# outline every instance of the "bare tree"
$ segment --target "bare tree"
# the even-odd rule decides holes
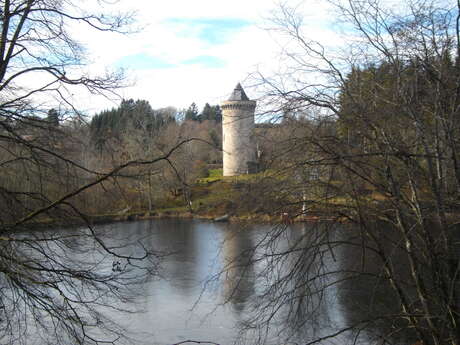
[[[350,322],[327,334],[317,335],[306,334],[302,342],[310,344],[330,340],[351,332],[356,337],[382,321],[390,324],[379,336],[379,343],[392,343],[399,334],[427,344],[459,344],[460,310],[458,291],[460,274],[458,224],[459,182],[458,178],[459,96],[457,7],[445,1],[407,1],[393,8],[378,0],[331,2],[341,21],[340,27],[351,37],[347,45],[333,50],[308,37],[300,15],[295,9],[283,4],[274,19],[275,30],[291,41],[285,50],[286,65],[282,73],[273,77],[257,74],[259,85],[266,90],[266,102],[277,116],[282,113],[310,114],[310,124],[289,137],[281,147],[291,142],[293,150],[290,155],[274,154],[272,169],[279,167],[275,193],[268,192],[261,197],[284,195],[284,209],[293,217],[310,217],[320,214],[354,224],[354,231],[344,225],[315,227],[288,248],[280,248],[276,245],[287,227],[278,227],[257,246],[267,248],[256,261],[266,260],[268,269],[258,278],[265,281],[261,300],[256,304],[249,328],[270,324],[280,316],[297,317],[300,309],[308,312],[299,319],[293,318],[291,324],[302,328],[307,324],[312,311],[321,307],[322,296],[328,292],[346,297],[346,292],[367,285],[368,302],[379,300],[379,291],[386,291],[394,305],[384,311],[374,313],[371,307],[349,316]],[[354,259],[345,266],[334,265],[336,257],[347,254]],[[310,176],[311,168],[318,168],[319,178]]]
[[[130,286],[156,272],[160,256],[137,243],[139,250],[132,253],[105,242],[104,237],[92,225],[91,218],[86,214],[93,204],[90,193],[93,188],[104,188],[121,175],[129,174],[133,167],[145,167],[167,159],[182,142],[156,157],[136,157],[110,167],[94,166],[81,149],[81,115],[73,102],[73,93],[83,89],[92,94],[109,94],[122,86],[123,76],[117,72],[100,76],[85,72],[84,48],[72,37],[71,28],[82,26],[98,31],[123,32],[132,19],[129,15],[113,16],[106,12],[109,1],[90,2],[92,7],[99,5],[100,12],[88,12],[81,2],[69,0],[0,0],[0,184],[0,340],[6,344],[30,344],[32,336],[39,343],[115,343],[125,336],[125,332],[104,314],[108,310],[127,310],[125,303],[131,296]],[[86,225],[77,229],[61,230],[56,228],[75,224]],[[112,269],[113,260],[123,261],[123,270]],[[59,109],[52,112],[52,124],[46,117],[51,108]],[[61,125],[64,118],[72,125]]]

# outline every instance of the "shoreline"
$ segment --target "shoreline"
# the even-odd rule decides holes
[[[60,227],[66,228],[90,225],[90,226],[101,225],[119,222],[129,222],[153,219],[189,219],[206,220],[214,222],[221,222],[238,223],[253,222],[269,224],[290,224],[306,222],[314,222],[331,221],[346,222],[346,220],[336,218],[331,215],[325,215],[313,214],[306,216],[298,216],[290,218],[285,215],[270,215],[266,214],[254,215],[226,215],[216,216],[208,214],[198,214],[187,212],[179,212],[168,211],[164,212],[135,212],[128,214],[112,214],[87,216],[87,220],[81,218],[69,219],[65,222],[49,220],[45,220],[23,224],[24,228],[41,230],[46,229]],[[226,218],[223,220],[218,220],[221,218]]]
[[[213,222],[246,223],[283,224],[310,223],[325,222],[350,223],[350,219],[343,216],[335,216],[331,213],[323,212],[312,212],[306,215],[290,215],[286,213],[271,215],[267,214],[223,215],[216,216],[216,215],[174,211],[167,211],[147,212],[134,212],[127,214],[111,214],[86,216],[86,219],[80,218],[67,219],[66,221],[56,221],[52,219],[46,219],[39,221],[27,223],[22,225],[23,228],[40,230],[60,227],[65,228],[83,226],[90,226],[101,225],[119,222],[130,222],[154,219],[190,219],[205,220]],[[448,215],[450,219],[458,219],[458,214],[453,213]]]

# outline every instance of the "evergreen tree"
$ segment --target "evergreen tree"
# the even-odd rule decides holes
[[[100,147],[106,139],[111,136],[120,137],[132,129],[137,130],[141,130],[151,134],[170,122],[175,121],[176,110],[173,107],[156,110],[152,108],[148,101],[144,100],[137,100],[129,99],[122,101],[119,107],[103,111],[93,117],[90,125],[93,141]]]
[[[186,111],[185,116],[185,120],[197,121],[198,119],[198,109],[195,103],[193,102]]]
[[[53,126],[59,126],[59,115],[55,108],[53,108],[48,111],[47,121]]]
[[[206,103],[199,117],[200,122],[207,120],[212,120],[213,118],[213,110],[209,103]]]
[[[216,105],[212,107],[214,114],[214,120],[218,123],[222,122],[222,111],[219,105]]]
[[[219,105],[210,106],[209,103],[206,103],[201,113],[198,118],[200,122],[208,120],[216,121],[218,123],[222,121],[222,113]]]

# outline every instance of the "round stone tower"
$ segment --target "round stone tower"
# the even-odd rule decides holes
[[[256,156],[256,149],[254,137],[254,116],[256,105],[256,101],[249,100],[241,85],[238,83],[230,98],[222,103],[221,107],[223,115],[223,176],[232,176],[257,172]]]

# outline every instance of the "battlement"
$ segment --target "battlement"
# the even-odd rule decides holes
[[[253,111],[256,107],[256,101],[246,100],[248,101],[226,101],[221,104],[221,109],[223,110],[236,109],[241,109]]]

